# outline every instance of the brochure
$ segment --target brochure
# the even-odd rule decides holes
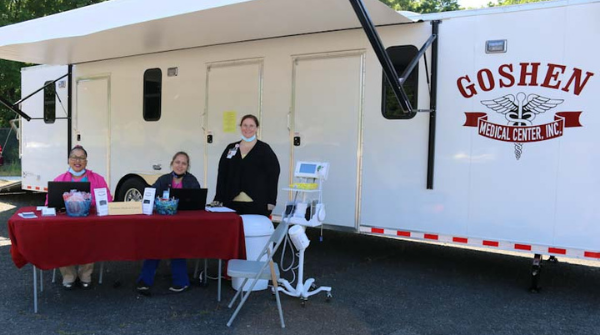
[[[206,206],[206,211],[211,212],[225,213],[226,212],[234,212],[236,211],[232,209],[227,207],[222,206],[218,207],[214,207]]]
[[[154,206],[155,197],[156,189],[154,188],[145,188],[144,193],[142,205],[142,213],[148,215],[152,215]]]
[[[41,215],[44,216],[56,216],[56,212],[55,208],[53,208],[43,207],[41,210]]]
[[[99,216],[103,216],[108,215],[108,202],[107,189],[105,188],[95,188],[94,191],[96,205],[97,215]]]
[[[23,213],[18,213],[19,216],[26,219],[34,218],[38,218],[37,217],[34,212],[21,212]]]

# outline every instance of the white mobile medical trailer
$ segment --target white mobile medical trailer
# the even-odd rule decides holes
[[[261,119],[260,138],[271,145],[283,166],[279,186],[290,184],[296,160],[330,162],[330,172],[323,191],[328,226],[368,233],[586,259],[600,259],[600,149],[600,71],[596,41],[600,33],[600,2],[596,0],[550,2],[428,15],[395,12],[376,0],[356,0],[227,0],[202,1],[116,0],[0,28],[0,58],[48,65],[22,69],[24,98],[49,82],[42,92],[10,107],[23,114],[20,126],[24,189],[44,191],[48,181],[65,170],[67,149],[79,143],[89,151],[89,167],[107,178],[112,192],[120,199],[135,199],[144,185],[168,170],[172,153],[183,149],[191,154],[191,170],[214,195],[218,159],[226,144],[240,138],[235,126],[243,114],[253,113]],[[281,213],[291,194],[280,191],[276,213]]]

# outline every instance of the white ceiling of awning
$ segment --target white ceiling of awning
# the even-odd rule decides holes
[[[359,28],[360,24],[348,0],[125,0],[115,0],[0,28],[0,58],[40,64],[70,64],[186,48],[293,35],[353,28]],[[408,23],[413,21],[387,7],[378,0],[363,0],[371,18],[376,25]]]

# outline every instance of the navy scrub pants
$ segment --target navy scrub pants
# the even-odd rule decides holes
[[[177,286],[181,287],[190,285],[189,277],[187,273],[187,264],[186,259],[171,259],[171,264],[172,282],[173,286]],[[156,271],[159,264],[160,260],[152,259],[154,260],[144,260],[142,270],[137,282],[143,281],[146,285],[151,286],[153,285]]]

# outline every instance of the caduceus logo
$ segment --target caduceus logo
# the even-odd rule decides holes
[[[466,112],[466,121],[464,126],[471,127],[477,127],[479,135],[490,139],[514,143],[515,158],[519,160],[522,156],[524,143],[545,141],[563,136],[564,128],[575,127],[580,127],[579,118],[580,112],[555,112],[554,121],[549,123],[538,125],[533,124],[534,119],[539,115],[548,111],[563,103],[564,99],[554,99],[534,94],[527,95],[520,91],[516,96],[510,94],[491,100],[482,100],[481,103],[488,108],[504,116],[507,121],[506,125],[489,122],[487,113],[479,112]]]
[[[525,95],[525,93],[519,92],[516,97],[511,94],[492,100],[485,100],[481,101],[482,104],[498,113],[503,114],[508,122],[507,126],[512,126],[529,127],[534,126],[532,122],[538,114],[544,113],[562,103],[564,99],[553,99],[534,94]],[[515,142],[515,156],[518,161],[523,153],[523,142]],[[533,132],[534,135],[539,132]]]
[[[516,95],[508,94],[489,100],[480,100],[481,104],[491,110],[502,115],[506,120],[505,124],[492,123],[488,119],[488,112],[465,112],[466,120],[463,126],[470,127],[476,127],[479,135],[494,140],[514,143],[514,157],[518,160],[523,156],[523,143],[545,141],[563,136],[565,128],[582,126],[579,121],[582,111],[560,111],[554,112],[554,120],[548,123],[535,125],[534,120],[541,114],[550,112],[558,106],[563,104],[564,100],[520,91]],[[513,64],[503,64],[498,67],[496,75],[492,70],[485,68],[478,71],[476,81],[471,80],[471,76],[465,75],[457,79],[457,87],[461,95],[465,98],[471,98],[478,94],[480,90],[486,92],[499,88],[509,88],[515,85],[525,87],[538,86],[542,88],[571,92],[576,96],[580,94],[594,73],[574,68],[568,74],[567,66],[549,63],[545,67],[545,74],[539,69],[544,69],[540,63],[519,63],[518,66]],[[541,84],[538,78],[543,78]]]

